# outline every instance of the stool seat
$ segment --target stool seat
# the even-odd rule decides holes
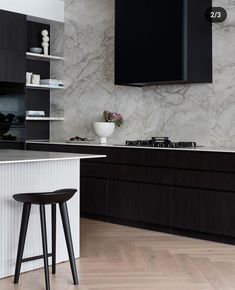
[[[74,196],[74,194],[78,191],[75,189],[63,189],[51,192],[31,193],[21,193],[13,195],[13,198],[17,201],[22,203],[39,204],[51,204],[62,203],[66,202]]]
[[[78,285],[78,280],[75,257],[74,253],[71,230],[70,225],[67,205],[67,201],[72,198],[77,191],[77,189],[61,189],[52,192],[24,193],[14,194],[13,197],[16,201],[23,203],[23,208],[20,231],[15,270],[14,281],[16,285],[19,281],[21,266],[22,262],[26,262],[43,258],[44,260],[44,269],[46,290],[50,290],[49,268],[48,257],[52,256],[52,274],[56,274],[56,223],[57,203],[59,206],[64,233],[68,251],[69,258],[74,285]],[[30,257],[23,260],[23,254],[25,245],[26,237],[30,214],[32,204],[39,205],[40,211],[41,230],[43,254],[35,257]],[[47,205],[51,205],[51,224],[52,254],[48,253],[47,237],[46,213],[45,209]]]

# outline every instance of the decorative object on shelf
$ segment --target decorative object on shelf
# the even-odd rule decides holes
[[[83,138],[78,136],[74,136],[76,137],[73,137],[66,141],[68,143],[76,143],[81,142],[79,143],[84,142],[88,142],[95,141],[93,139]]]
[[[2,136],[1,140],[8,141],[16,141],[17,139],[17,137],[11,134],[6,135]]]
[[[17,137],[10,134],[6,135],[4,134],[8,133],[11,127],[11,125],[15,125],[20,123],[20,118],[17,117],[13,114],[9,114],[5,115],[1,113],[0,114],[0,140],[9,141],[13,141],[17,140]]]
[[[0,113],[0,137],[1,137],[9,131],[11,124],[10,126],[10,122],[7,122],[6,117],[4,114]]]
[[[40,84],[44,85],[48,85],[54,87],[64,87],[64,84],[62,80],[52,79],[42,79],[40,82]]]
[[[42,48],[40,47],[32,47],[29,49],[31,53],[41,54],[42,52]]]
[[[33,73],[31,72],[26,72],[26,84],[31,84],[32,82],[32,77]]]
[[[26,112],[26,116],[29,117],[45,117],[45,111],[37,111],[29,110],[27,111]]]
[[[40,85],[40,75],[34,74],[32,76],[32,84],[35,85]]]
[[[121,114],[113,112],[104,111],[103,115],[105,122],[111,122],[115,123],[116,126],[120,127],[123,123],[123,116]]]
[[[50,39],[48,35],[48,31],[47,30],[43,30],[41,33],[42,37],[43,35],[42,39],[43,43],[42,41],[42,46],[44,51],[44,55],[46,55],[47,57],[49,50],[49,41]]]

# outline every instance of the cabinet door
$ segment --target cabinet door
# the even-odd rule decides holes
[[[25,54],[24,52],[14,51],[10,50],[0,49],[0,82],[24,83],[25,83],[26,65],[26,59]]]
[[[156,185],[119,181],[110,181],[109,187],[108,200],[108,215],[112,217],[120,218],[125,220],[150,223],[162,225],[170,225],[170,203],[172,192],[172,188],[165,186]]]
[[[100,180],[98,179],[81,176],[81,192],[80,190],[81,198],[81,213],[84,214],[91,214],[105,216],[107,215],[107,190],[108,182],[105,180]]]
[[[174,190],[174,196],[172,199],[172,226],[174,227],[208,233],[235,237],[235,195],[234,193],[193,189],[179,188]]]
[[[0,10],[0,48],[5,49],[15,50],[19,51],[26,52],[26,16],[21,14],[9,12],[8,11]]]

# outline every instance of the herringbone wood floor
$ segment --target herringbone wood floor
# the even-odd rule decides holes
[[[235,246],[221,244],[176,236],[100,222],[84,219],[82,219],[81,234],[82,238],[81,251],[81,257],[77,263],[79,271],[80,281],[80,286],[73,286],[72,283],[69,264],[66,263],[58,265],[56,276],[51,276],[51,285],[52,290],[73,290],[77,289],[84,290],[215,290],[235,290]],[[16,286],[12,282],[12,278],[5,279],[0,281],[0,290],[40,290],[44,289],[44,281],[43,270],[38,270],[28,273],[22,274],[20,284]]]

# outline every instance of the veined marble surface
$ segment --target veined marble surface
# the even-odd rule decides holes
[[[67,153],[49,152],[20,150],[4,149],[0,150],[0,164],[13,163],[35,162],[49,161],[68,160],[83,159],[100,158],[107,157],[104,155],[80,154],[72,153]]]
[[[64,67],[60,64],[55,64],[52,68],[53,74],[65,79],[68,88],[63,96],[56,95],[52,96],[52,114],[65,114],[65,122],[52,122],[51,127],[51,138],[64,140],[76,135],[89,138],[94,138],[92,126],[93,121],[99,120],[104,110],[116,111],[124,114],[125,122],[121,128],[117,128],[114,135],[109,139],[110,143],[121,143],[129,139],[144,139],[154,136],[168,136],[175,141],[191,140],[206,146],[235,146],[235,19],[233,24],[228,21],[221,24],[213,24],[213,56],[214,66],[213,70],[214,80],[213,84],[173,85],[138,88],[114,86],[114,0],[65,0],[65,39],[61,38],[61,27],[55,27],[53,31],[56,51],[64,49],[66,59]],[[212,5],[226,8],[230,17],[231,11],[235,9],[235,0],[214,0]]]

